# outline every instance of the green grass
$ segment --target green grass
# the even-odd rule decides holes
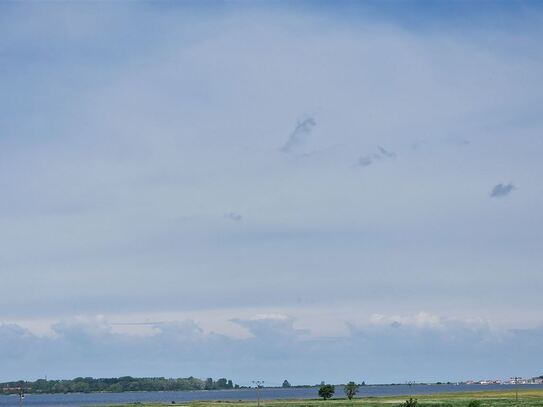
[[[518,392],[518,404],[516,400],[515,390],[505,391],[486,391],[466,393],[453,393],[430,395],[413,395],[418,401],[417,407],[466,407],[471,400],[481,400],[481,407],[503,407],[507,406],[532,407],[538,406],[543,407],[543,390],[522,390]],[[260,402],[260,407],[377,407],[398,406],[410,396],[395,396],[393,397],[373,397],[357,398],[350,401],[346,399],[334,399],[325,401],[316,399],[306,400],[265,400]],[[193,402],[178,402],[175,406],[192,407],[257,407],[257,401],[197,401]],[[139,407],[161,407],[175,405],[170,403],[143,403],[135,405]],[[136,404],[125,404],[108,407],[124,407],[132,406]]]

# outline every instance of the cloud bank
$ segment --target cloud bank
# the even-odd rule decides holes
[[[237,339],[213,333],[205,333],[197,324],[190,320],[160,324],[151,335],[130,335],[115,332],[103,317],[74,319],[54,324],[52,336],[39,337],[15,324],[0,324],[0,339],[5,381],[28,375],[29,371],[52,378],[86,375],[99,376],[106,374],[102,366],[109,365],[108,376],[135,375],[186,376],[191,375],[204,378],[212,374],[219,374],[234,378],[242,384],[248,384],[256,368],[269,384],[280,384],[285,377],[296,378],[295,383],[315,384],[322,380],[339,383],[352,379],[364,380],[369,383],[438,380],[507,376],[519,358],[527,364],[526,372],[536,375],[540,368],[537,359],[527,355],[536,354],[543,335],[543,329],[494,331],[481,321],[452,320],[425,313],[420,313],[412,316],[394,317],[376,316],[371,324],[364,326],[350,326],[347,335],[339,337],[313,337],[305,330],[297,328],[293,319],[268,316],[234,321],[250,332],[249,338]]]

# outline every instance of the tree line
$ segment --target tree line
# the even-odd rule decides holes
[[[205,380],[192,377],[184,378],[168,378],[160,377],[136,378],[129,376],[115,378],[104,378],[78,377],[74,379],[66,380],[53,380],[39,379],[35,381],[17,381],[0,383],[0,387],[5,393],[13,392],[19,388],[23,388],[26,393],[70,393],[81,392],[85,393],[94,392],[115,392],[138,391],[171,391],[194,390],[212,390],[240,388],[231,381],[224,378],[220,378],[216,380],[209,378]]]

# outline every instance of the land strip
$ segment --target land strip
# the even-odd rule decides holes
[[[517,392],[509,389],[502,391],[485,391],[458,393],[452,393],[428,395],[410,395],[387,397],[372,397],[356,398],[350,401],[346,399],[338,398],[326,400],[319,399],[299,400],[262,400],[259,404],[255,401],[211,401],[177,402],[173,401],[166,403],[144,403],[113,405],[107,407],[126,407],[136,405],[140,407],[160,407],[176,405],[187,407],[314,407],[375,407],[398,406],[411,397],[418,400],[416,407],[466,407],[474,400],[480,400],[480,407],[543,407],[543,390],[521,390]]]

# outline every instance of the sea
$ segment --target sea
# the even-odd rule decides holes
[[[111,393],[80,393],[58,394],[26,394],[22,402],[22,406],[57,407],[79,407],[100,406],[116,404],[132,404],[148,402],[162,402],[174,404],[182,404],[193,401],[218,400],[226,401],[257,400],[258,396],[261,400],[282,399],[307,399],[318,398],[318,387],[293,387],[289,388],[261,388],[258,395],[255,389],[210,390],[194,391],[135,392]],[[417,395],[472,391],[526,389],[543,389],[543,385],[514,385],[438,384],[416,384],[406,385],[375,385],[361,386],[357,397],[380,396],[403,396],[408,397]],[[0,406],[6,406],[20,407],[18,395],[0,395]],[[336,386],[335,397],[344,397],[342,386]]]

